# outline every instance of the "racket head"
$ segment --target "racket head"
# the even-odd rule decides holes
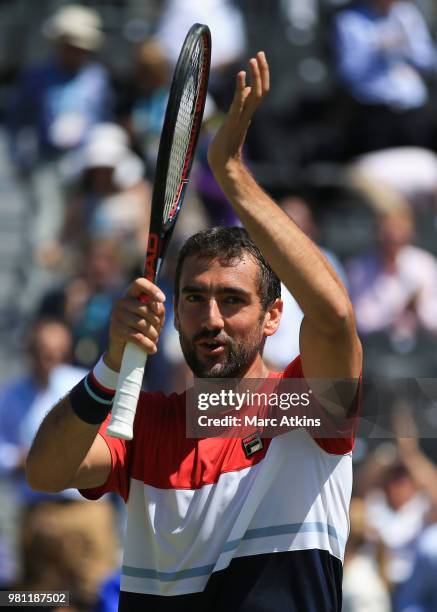
[[[144,274],[150,280],[155,281],[185,195],[197,143],[201,127],[207,92],[211,54],[211,35],[208,26],[195,23],[190,29],[183,44],[174,73],[170,91],[159,146],[152,199],[150,226]]]

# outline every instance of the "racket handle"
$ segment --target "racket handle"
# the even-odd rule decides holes
[[[120,373],[119,374],[117,388],[114,400],[111,420],[107,428],[107,432],[110,436],[127,440],[133,439],[133,426],[138,400],[140,394],[145,366],[147,358],[147,354],[135,344],[127,343],[124,350]]]

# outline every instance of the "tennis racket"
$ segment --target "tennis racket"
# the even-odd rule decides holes
[[[144,276],[155,283],[183,201],[202,121],[207,91],[211,51],[211,37],[209,27],[195,23],[190,29],[183,44],[172,80],[159,146],[152,201],[150,226],[144,272]],[[125,348],[114,401],[111,420],[106,431],[113,437],[129,440],[133,438],[133,424],[147,357],[144,351],[132,343],[128,343]],[[143,302],[148,299],[145,295]]]

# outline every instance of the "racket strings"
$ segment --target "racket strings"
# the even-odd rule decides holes
[[[202,80],[204,47],[200,40],[196,46],[190,59],[189,71],[185,82],[177,115],[165,190],[165,203],[163,213],[163,222],[170,221],[177,211],[177,204],[183,184],[181,180],[187,172],[185,168],[189,147],[193,134],[193,125],[196,113],[197,100]]]

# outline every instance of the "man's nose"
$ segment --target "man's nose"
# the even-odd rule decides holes
[[[218,304],[215,299],[210,299],[207,304],[203,315],[203,319],[202,323],[204,327],[210,330],[215,329],[223,329],[224,325],[224,320]]]

